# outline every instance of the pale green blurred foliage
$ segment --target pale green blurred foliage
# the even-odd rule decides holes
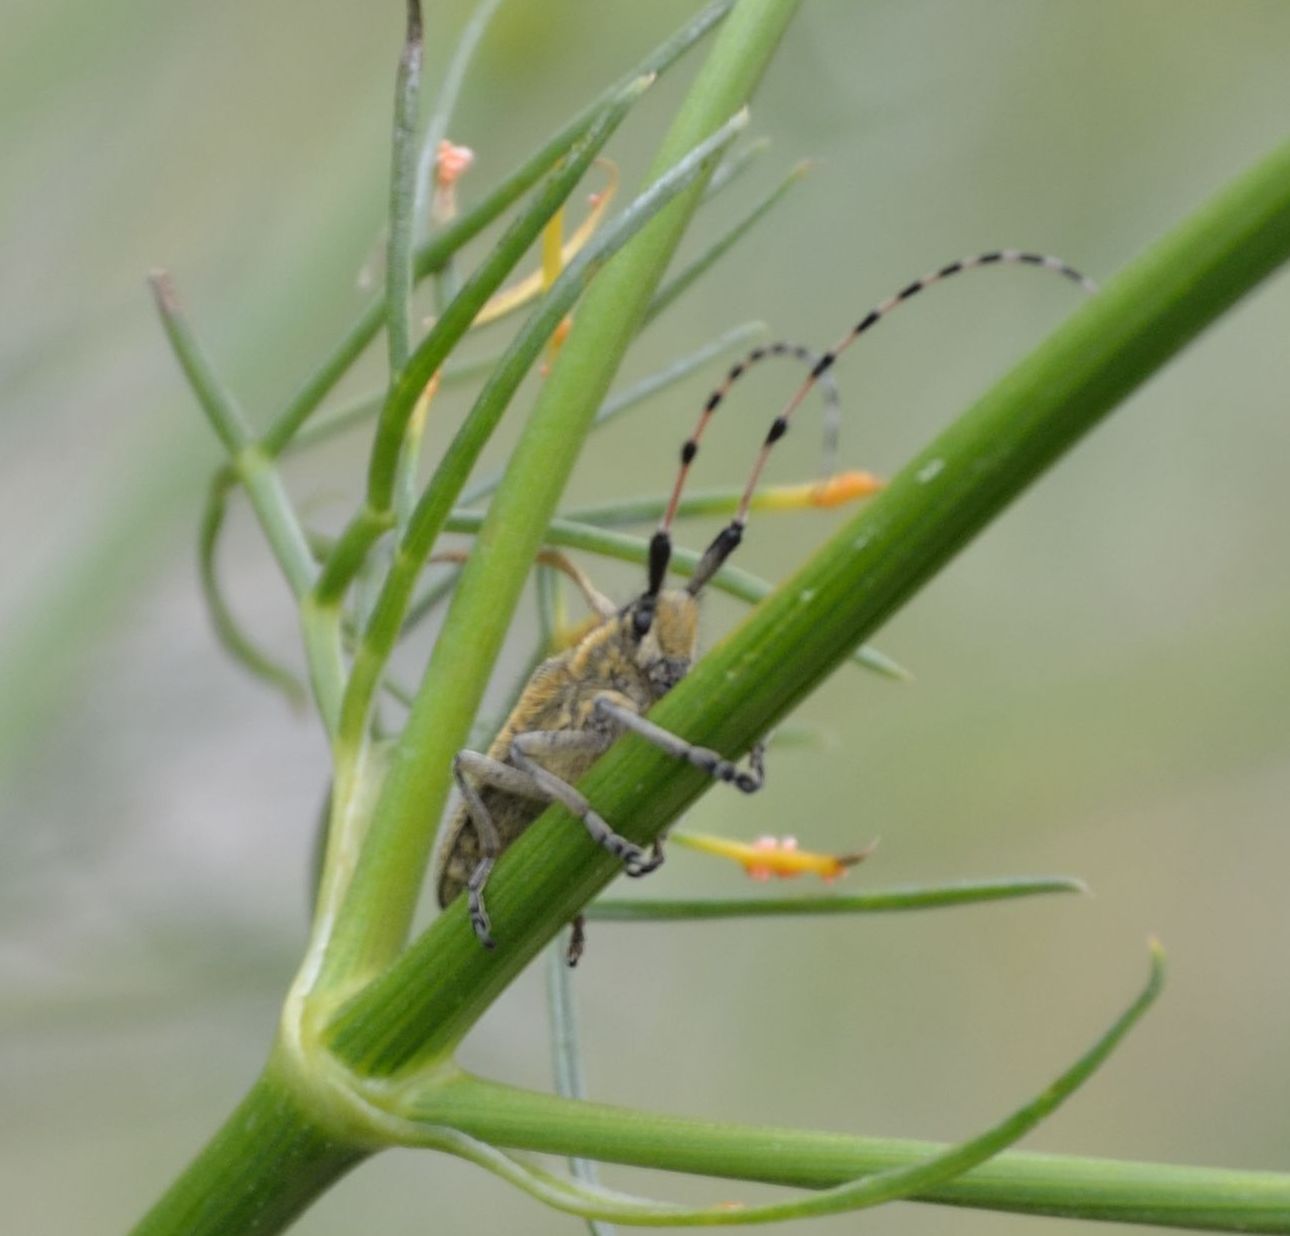
[[[354,284],[383,225],[388,108],[402,7],[338,3],[40,5],[10,1],[0,16],[0,119],[4,142],[0,483],[5,515],[0,732],[7,750],[0,883],[0,1180],[8,1230],[36,1236],[122,1229],[193,1152],[259,1067],[304,929],[306,860],[327,769],[319,732],[226,662],[208,633],[191,566],[200,488],[218,454],[177,375],[142,288],[147,267],[168,264],[224,373],[260,419],[283,400],[360,303]],[[1236,312],[1140,394],[881,634],[878,644],[918,674],[911,687],[844,670],[799,715],[833,737],[828,749],[785,748],[760,798],[705,797],[701,826],[744,836],[786,831],[837,848],[882,835],[866,884],[1056,871],[1084,876],[1099,895],[885,920],[598,929],[578,978],[593,1095],[709,1115],[900,1135],[957,1138],[1013,1105],[1084,1043],[1140,971],[1142,937],[1159,932],[1173,961],[1168,997],[1088,1091],[1032,1140],[1043,1149],[1250,1167],[1280,1166],[1286,1130],[1286,803],[1290,793],[1290,588],[1281,533],[1290,519],[1285,278]],[[757,99],[753,128],[776,142],[758,170],[700,221],[703,234],[803,155],[822,164],[719,270],[641,339],[630,376],[752,315],[792,338],[824,345],[870,305],[927,267],[999,244],[1048,249],[1103,277],[1281,137],[1290,107],[1290,9],[1281,3],[1073,0],[855,4],[808,3]],[[845,463],[887,471],[1074,306],[1069,287],[1003,270],[966,277],[887,324],[842,364]],[[479,149],[471,184],[481,189],[692,6],[508,2],[484,48],[452,136]],[[460,1163],[399,1153],[363,1169],[299,1223],[300,1233],[578,1230]],[[607,430],[585,453],[570,501],[662,488],[707,380]],[[466,1062],[532,1085],[548,1081],[539,983],[530,975],[490,1014],[466,1048]],[[281,650],[295,647],[287,596],[241,514],[223,551],[239,612]],[[768,374],[716,426],[701,484],[736,482],[788,377]],[[766,518],[750,528],[745,566],[776,577],[822,539],[828,519]],[[290,476],[308,511],[325,524],[363,464],[356,435]],[[1038,1230],[1039,1221],[904,1207],[864,1217],[869,1232]],[[737,875],[678,852],[652,891],[743,890]],[[809,476],[818,453],[806,416],[774,465],[780,478]],[[466,7],[429,6],[428,64],[440,67]],[[652,143],[655,100],[618,143],[629,182]],[[733,1186],[668,1182],[672,1195],[711,1200]],[[437,404],[429,450],[462,403]],[[739,611],[717,601],[707,619],[715,634]],[[631,589],[631,572],[603,568],[602,587]],[[853,1231],[845,1217],[810,1230]]]

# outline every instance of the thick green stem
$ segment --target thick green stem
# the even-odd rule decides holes
[[[335,1142],[294,1098],[288,1084],[270,1068],[256,1083],[197,1158],[132,1231],[132,1236],[264,1236],[282,1231],[321,1194],[369,1152]]]
[[[735,756],[773,725],[1030,483],[1129,393],[1290,255],[1290,144],[1248,172],[1133,264],[906,467],[885,490],[691,672],[651,713],[660,726]],[[619,871],[566,813],[548,811],[508,850],[489,881],[489,906],[498,950],[483,954],[467,923],[464,904],[454,904],[388,972],[340,1013],[333,1039],[344,1057],[364,1069],[390,1073],[449,1051],[541,946]],[[648,842],[710,785],[701,772],[677,765],[645,742],[629,736],[599,762],[579,786],[604,817],[635,842]]]

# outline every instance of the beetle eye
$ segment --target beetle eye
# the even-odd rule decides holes
[[[648,633],[652,625],[654,614],[654,608],[651,604],[641,603],[635,609],[632,616],[633,629],[636,636],[641,639]]]

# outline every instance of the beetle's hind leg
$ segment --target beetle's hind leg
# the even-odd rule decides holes
[[[571,968],[576,967],[584,952],[586,942],[585,915],[580,913],[572,920],[565,955],[566,965]]]
[[[764,743],[758,742],[749,750],[749,769],[742,769],[713,750],[692,744],[656,724],[620,703],[611,694],[601,694],[595,700],[596,711],[621,729],[633,732],[675,758],[688,762],[716,779],[734,786],[744,793],[754,793],[764,785]]]
[[[467,882],[468,910],[472,928],[483,946],[489,949],[496,947],[491,935],[491,925],[483,902],[483,889],[502,847],[498,829],[474,782],[490,785],[498,789],[533,797],[530,779],[513,769],[477,752],[463,749],[454,759],[452,771],[478,839],[481,856]],[[515,778],[523,779],[523,786],[515,785]]]

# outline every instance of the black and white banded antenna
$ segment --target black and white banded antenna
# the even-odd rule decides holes
[[[694,443],[692,458],[708,421],[735,384],[750,370],[765,360],[775,358],[793,359],[808,367],[809,373],[814,374],[823,355],[819,351],[793,342],[781,340],[752,348],[741,360],[732,365],[721,382],[707,398],[699,425],[689,441]],[[826,442],[831,438],[836,443],[842,419],[839,388],[833,375],[825,370],[817,376],[823,408],[822,413]],[[670,554],[670,540],[666,555],[660,559],[658,550],[652,550],[649,592],[656,595],[661,587]],[[669,527],[676,510],[674,505],[665,519]],[[674,491],[673,499],[679,501],[679,488]],[[655,562],[659,562],[656,584]],[[683,460],[683,470],[689,464]]]
[[[826,379],[841,354],[894,310],[925,289],[968,270],[997,265],[1024,265],[1052,271],[1092,294],[1098,292],[1098,284],[1066,262],[1054,256],[1012,249],[989,251],[952,262],[922,276],[870,310],[833,347],[819,354],[806,378],[773,421],[752,468],[734,518],[709,545],[686,588],[696,595],[741,541],[753,497],[773,446],[786,434],[792,416],[814,386]],[[670,500],[651,544],[650,591],[658,592],[670,558],[672,525],[688,475],[708,424],[732,385],[750,364],[773,352],[774,344],[751,351],[745,361],[732,367],[725,381],[708,397],[692,435],[683,444],[679,469]],[[830,430],[826,419],[826,458]]]

